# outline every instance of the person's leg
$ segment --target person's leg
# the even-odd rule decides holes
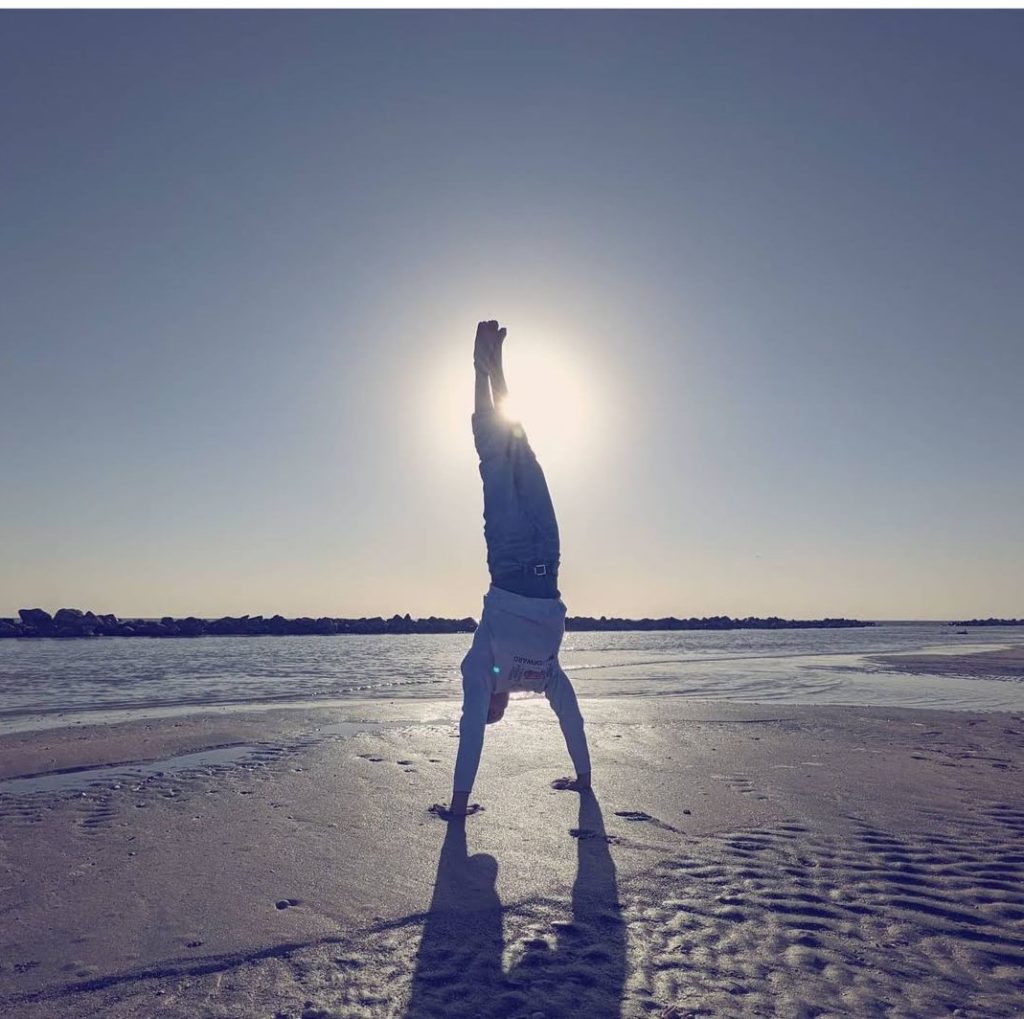
[[[505,332],[493,321],[479,323],[474,354],[475,374],[475,410],[472,420],[475,447],[478,453],[484,500],[484,531],[487,548],[487,560],[492,580],[517,569],[529,542],[529,527],[523,514],[515,481],[514,452],[514,437],[511,423],[498,410],[495,403],[503,389],[503,376],[496,361]]]
[[[500,409],[500,404],[508,396],[508,389],[504,374],[502,353],[504,340],[506,335],[506,328],[501,328],[494,336],[490,350],[491,358],[489,369],[494,405]]]
[[[491,391],[490,372],[493,362],[494,340],[489,329],[485,328],[490,323],[479,323],[474,346],[475,394],[474,408],[476,414],[486,414],[493,413],[495,409]]]
[[[478,323],[474,347],[474,367],[476,375],[475,409],[478,413],[496,410],[498,402],[508,393],[503,374],[500,369],[500,350],[506,334],[506,328],[499,328],[498,323],[494,320]],[[497,361],[497,378],[495,375]]]
[[[486,370],[476,366],[475,373],[475,413],[480,414],[493,413],[494,409],[492,400],[489,376]]]
[[[545,475],[520,423],[516,423],[510,437],[510,456],[519,510],[533,526],[533,557],[537,563],[545,563],[557,570],[560,558],[560,545],[557,521]],[[496,408],[507,397],[508,391],[503,368],[503,343],[506,330],[501,330],[493,346],[490,373],[492,391]]]
[[[591,777],[591,764],[583,719],[574,690],[568,678],[560,667],[556,667],[544,691],[547,698],[558,719],[570,757],[577,774],[576,779],[560,779],[554,784],[559,788],[589,789]]]
[[[528,517],[533,527],[536,561],[553,564],[556,570],[560,562],[560,538],[556,515],[545,475],[533,451],[523,436],[523,444],[514,459],[513,475],[523,513]]]

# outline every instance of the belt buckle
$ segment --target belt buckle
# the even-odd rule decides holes
[[[545,576],[547,573],[547,569],[546,564],[538,564],[533,567],[533,571],[534,575],[539,576]]]

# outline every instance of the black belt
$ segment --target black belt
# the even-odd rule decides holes
[[[546,563],[539,563],[530,565],[523,565],[507,570],[503,571],[502,576],[521,575],[521,574],[539,576],[557,576],[558,570],[558,564]]]
[[[499,577],[492,576],[492,582],[495,587],[529,598],[555,598],[559,596],[556,568],[551,568],[551,564],[535,564],[517,567],[513,572],[506,573]]]

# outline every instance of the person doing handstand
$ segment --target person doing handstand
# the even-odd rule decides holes
[[[511,690],[543,692],[557,716],[577,777],[553,781],[554,788],[584,790],[591,787],[591,766],[583,720],[572,685],[559,664],[558,657],[565,626],[566,609],[557,586],[560,552],[558,527],[546,479],[522,427],[501,412],[508,392],[502,365],[502,345],[507,332],[495,320],[478,324],[474,351],[475,403],[472,427],[484,493],[484,528],[491,585],[485,596],[481,618],[468,653],[461,663],[463,700],[450,815],[463,816],[480,808],[468,803],[478,768],[486,726],[503,718]]]

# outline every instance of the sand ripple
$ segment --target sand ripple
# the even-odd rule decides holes
[[[591,1016],[726,1017],[943,1016],[1019,1019],[1024,971],[1024,809],[992,802],[957,820],[959,834],[943,831],[942,818],[928,831],[895,832],[848,818],[846,830],[826,832],[795,820],[696,838],[656,829],[676,847],[619,887],[617,900],[608,899],[615,882],[567,891],[565,896],[504,904],[473,893],[489,887],[493,858],[474,856],[458,874],[471,904],[467,909],[437,909],[310,945],[283,946],[255,957],[217,958],[78,988],[62,1000],[23,1002],[22,1014],[100,1014],[111,1017],[262,1017],[284,1019],[495,1017],[526,1019]],[[592,854],[595,868],[610,867],[612,853],[631,851],[602,839],[570,840],[566,842]]]

